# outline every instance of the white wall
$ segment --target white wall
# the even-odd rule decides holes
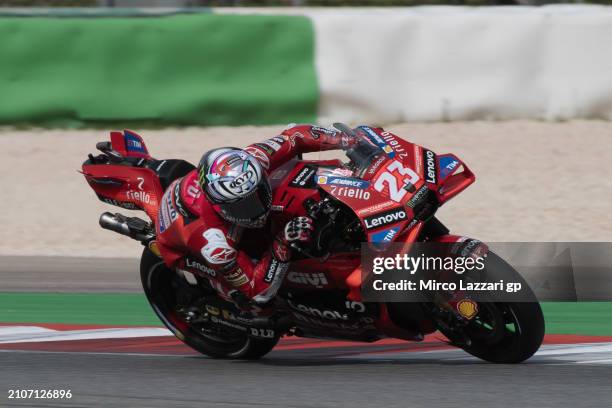
[[[480,8],[458,7],[436,7],[356,9],[306,9],[258,10],[264,13],[303,14],[313,19],[316,35],[316,63],[322,99],[319,106],[320,121],[399,122],[416,120],[437,121],[442,120],[531,118],[552,120],[574,118],[599,118],[612,119],[612,7],[580,5],[555,5],[542,7],[500,7]]]

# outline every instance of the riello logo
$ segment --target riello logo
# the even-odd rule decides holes
[[[392,210],[383,213],[379,213],[371,216],[364,219],[365,225],[368,230],[385,226],[391,224],[396,223],[407,218],[406,212],[403,209],[400,208]]]
[[[368,200],[370,197],[370,193],[366,190],[356,188],[346,187],[341,187],[331,186],[331,194],[337,197],[341,197],[354,198],[362,200]]]
[[[126,194],[127,198],[135,201],[138,202],[149,204],[151,203],[151,199],[150,194],[147,193],[143,191],[135,191],[131,190],[126,192]]]

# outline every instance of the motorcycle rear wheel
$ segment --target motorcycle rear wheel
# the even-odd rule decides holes
[[[201,326],[197,328],[188,323],[177,314],[176,307],[178,305],[176,288],[178,279],[184,279],[170,269],[165,266],[164,262],[149,250],[145,249],[141,257],[140,270],[142,284],[149,303],[158,317],[171,332],[181,341],[198,352],[213,358],[238,359],[257,359],[262,357],[273,349],[278,342],[279,338],[261,339],[251,337],[246,334],[210,335]]]

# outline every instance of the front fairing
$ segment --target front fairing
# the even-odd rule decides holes
[[[392,242],[430,218],[441,205],[459,193],[475,180],[473,173],[455,156],[450,154],[438,156],[432,151],[421,146],[406,141],[391,133],[378,128],[363,126],[358,128],[360,138],[379,149],[379,155],[370,155],[369,162],[358,163],[356,172],[360,177],[345,173],[345,168],[334,169],[322,168],[318,170],[316,180],[318,187],[354,211],[361,223],[369,242],[378,243]]]

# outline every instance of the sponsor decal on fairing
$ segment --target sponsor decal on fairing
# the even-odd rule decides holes
[[[437,184],[437,177],[436,156],[433,151],[427,149],[423,149],[424,155],[424,167],[425,165],[424,171],[425,181],[432,184]]]
[[[392,207],[397,205],[397,203],[393,201],[389,200],[381,203],[378,203],[374,205],[360,209],[357,212],[358,215],[363,216],[384,210],[385,209]]]
[[[126,198],[141,204],[153,205],[157,204],[155,200],[151,198],[151,194],[145,191],[143,186],[145,181],[143,177],[137,177],[137,190],[131,189],[126,192]]]
[[[374,163],[370,165],[366,173],[372,175],[376,173],[376,172],[386,160],[387,158],[383,155],[381,155]]]
[[[317,178],[317,183],[320,185],[336,185],[349,187],[363,189],[367,188],[370,182],[356,178],[345,177],[326,175],[318,175]]]
[[[364,223],[367,230],[383,227],[387,225],[393,224],[406,219],[407,217],[406,211],[400,207],[391,210],[380,213],[375,214],[368,217],[364,218]]]
[[[395,158],[395,153],[392,147],[377,133],[371,128],[367,126],[360,126],[359,128],[363,130],[372,143],[373,143],[386,153],[389,158]]]
[[[288,281],[293,283],[311,286],[319,288],[329,284],[329,283],[324,273],[310,273],[291,271],[287,277]]]
[[[151,199],[151,195],[148,193],[144,191],[139,191],[127,190],[126,195],[127,199],[132,200],[138,202],[142,204],[152,204],[153,202]]]
[[[427,186],[423,185],[408,201],[406,204],[408,208],[414,208],[425,200],[429,195],[429,189]]]
[[[135,203],[129,202],[119,201],[117,200],[105,197],[98,194],[98,196],[100,200],[108,204],[114,205],[125,209],[134,210],[139,208],[134,204]]]
[[[316,168],[311,166],[304,166],[292,180],[290,181],[289,186],[293,187],[302,188],[312,188],[315,186],[315,182],[314,177],[316,172]]]
[[[451,156],[439,156],[440,176],[442,179],[453,173],[453,171],[459,166],[459,161]]]
[[[406,151],[392,133],[385,131],[380,133],[380,135],[388,144],[393,150],[397,155],[400,160],[402,160],[408,156]],[[391,157],[393,156],[388,156]]]
[[[366,190],[356,188],[344,187],[331,186],[330,191],[332,195],[336,197],[340,197],[353,198],[361,200],[369,200],[371,196],[370,192]]]
[[[140,138],[133,134],[126,131],[124,134],[124,138],[127,152],[133,152],[137,153],[146,154],[147,152]]]
[[[371,242],[378,243],[391,242],[399,231],[399,227],[391,227],[393,228],[386,229],[382,231],[371,234],[370,239]]]
[[[336,310],[326,309],[320,309],[315,307],[302,304],[296,304],[291,301],[291,299],[287,299],[287,303],[293,310],[313,316],[326,319],[333,320],[348,320],[349,318],[348,314],[340,312]]]

